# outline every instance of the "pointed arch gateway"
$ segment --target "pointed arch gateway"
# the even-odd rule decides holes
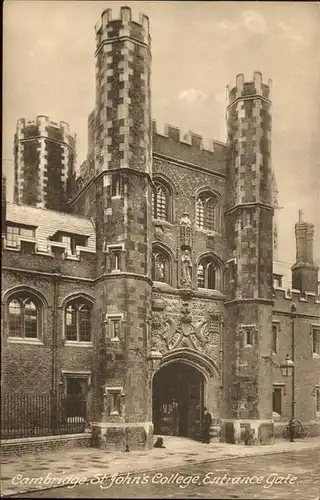
[[[153,377],[153,421],[155,434],[184,436],[196,439],[200,439],[202,431],[202,419],[204,406],[208,406],[212,413],[217,413],[219,396],[219,370],[214,361],[207,356],[188,348],[179,348],[167,352],[164,356],[160,367]]]

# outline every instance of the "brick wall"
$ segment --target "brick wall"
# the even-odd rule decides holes
[[[1,447],[1,457],[20,456],[24,456],[28,454],[33,455],[36,453],[61,450],[65,450],[77,447],[92,447],[91,436],[82,434],[81,436],[56,436],[48,438],[34,438],[10,440],[2,440]]]
[[[294,300],[297,310],[294,322],[295,352],[295,380],[296,418],[302,420],[313,420],[317,418],[316,414],[315,399],[315,386],[320,386],[320,358],[312,353],[312,345],[311,324],[320,324],[320,304],[315,302],[315,298],[310,296],[307,300]],[[292,358],[292,317],[290,310],[292,299],[285,299],[283,291],[283,297],[278,296],[275,301],[273,316],[278,329],[278,342],[277,353],[272,353],[272,359],[275,364],[279,365],[284,362],[287,354]],[[291,372],[288,378],[282,376],[279,368],[274,367],[272,380],[274,384],[279,383],[283,384],[282,397],[283,405],[282,420],[288,420],[291,415],[291,405],[292,395],[291,388]]]
[[[2,342],[2,390],[6,391],[31,392],[47,392],[52,388],[53,372],[55,377],[55,381],[58,387],[60,382],[65,382],[62,371],[81,372],[86,371],[91,372],[94,364],[94,340],[96,333],[94,328],[92,334],[92,347],[88,346],[84,347],[79,344],[72,345],[65,345],[64,332],[64,302],[70,295],[82,293],[94,298],[94,289],[92,284],[79,280],[65,279],[62,275],[57,284],[57,308],[54,307],[54,279],[50,273],[46,276],[3,269],[2,278],[3,289],[5,293],[23,285],[27,290],[34,291],[41,297],[43,302],[41,328],[42,336],[39,343],[21,342],[8,338],[7,311],[7,293],[2,304],[3,337]],[[56,332],[56,360],[53,367],[53,331],[54,327]],[[89,406],[89,418],[92,411]]]

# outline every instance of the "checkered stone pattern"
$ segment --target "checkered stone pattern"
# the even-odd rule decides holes
[[[124,388],[124,408],[122,414],[115,418],[115,434],[117,423],[129,423],[150,422],[152,403],[146,357],[151,348],[151,339],[146,320],[151,316],[151,179],[147,174],[151,174],[151,139],[152,135],[150,101],[150,72],[151,58],[148,17],[142,16],[139,23],[132,21],[130,9],[122,7],[119,19],[113,20],[109,9],[102,14],[101,21],[96,28],[97,49],[96,54],[95,160],[95,172],[103,172],[103,177],[96,176],[96,212],[97,250],[97,271],[100,278],[96,293],[96,301],[103,316],[118,313],[123,315],[119,344],[105,339],[105,331],[99,317],[96,330],[101,332],[98,348],[100,358],[104,341],[109,355],[116,349],[115,355],[120,355],[125,360],[111,370],[104,364],[98,371],[99,386],[118,386]],[[112,269],[109,246],[121,244],[120,269]],[[113,196],[112,186],[115,178],[119,178],[119,193]],[[110,416],[104,413],[96,418],[98,422],[110,421]]]
[[[243,75],[238,75],[236,87],[229,92],[230,102],[228,109],[228,175],[227,204],[228,210],[226,218],[228,245],[228,259],[236,258],[237,280],[231,291],[232,298],[269,298],[271,288],[272,236],[271,153],[271,119],[270,110],[271,104],[269,100],[270,85],[263,84],[261,74],[256,71],[252,82],[245,83]]]
[[[225,218],[227,238],[227,259],[230,263],[230,275],[227,281],[227,296],[225,322],[225,336],[227,340],[224,351],[225,355],[225,364],[224,371],[226,388],[225,411],[229,418],[268,419],[272,417],[271,369],[260,361],[260,357],[271,350],[272,325],[272,228],[273,212],[271,190],[272,185],[271,166],[271,146],[270,85],[263,84],[261,74],[256,72],[252,81],[245,83],[243,75],[238,75],[236,85],[229,93],[230,103],[227,110],[228,130],[228,139],[226,201],[227,208]],[[239,338],[240,333],[254,325],[254,334],[249,343],[246,337]],[[232,407],[232,394],[235,399]],[[239,390],[235,391],[237,384]]]
[[[35,120],[18,119],[14,146],[15,162],[15,174],[14,199],[16,203],[21,203],[60,211],[65,209],[70,181],[74,173],[75,159],[75,135],[70,132],[69,125],[63,121],[55,122],[46,116],[37,116]]]
[[[151,173],[151,156],[152,136],[151,113],[150,78],[151,61],[149,27],[149,21],[147,17],[142,15],[139,23],[132,21],[130,8],[122,7],[120,13],[120,19],[112,20],[111,9],[106,10],[102,15],[101,22],[96,28],[96,39],[97,43],[96,58],[96,118],[95,163],[97,172],[111,169],[130,168]]]

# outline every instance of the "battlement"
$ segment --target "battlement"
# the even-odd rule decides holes
[[[298,304],[304,303],[309,305],[320,304],[320,296],[318,296],[312,292],[307,292],[303,293],[299,290],[293,289],[287,289],[279,287],[274,287],[274,301],[281,301],[286,302],[289,304],[293,303]],[[320,308],[319,311],[320,314]]]
[[[38,115],[35,120],[31,120],[23,118],[18,119],[16,127],[16,134],[15,139],[18,140],[25,139],[38,136],[45,136],[49,138],[49,130],[59,131],[61,135],[61,140],[69,143],[70,139],[74,142],[76,141],[76,134],[70,131],[70,127],[68,123],[64,121],[60,121],[56,122],[49,117],[44,115]]]
[[[132,12],[130,7],[124,6],[120,8],[120,15],[114,19],[112,17],[112,9],[107,9],[102,12],[101,16],[101,20],[97,22],[95,26],[97,45],[98,46],[106,40],[110,40],[121,37],[130,37],[148,45],[150,45],[151,41],[148,16],[141,14],[139,16],[139,21],[134,21],[132,18]]]
[[[33,259],[48,257],[63,260],[77,261],[90,258],[88,260],[95,258],[96,248],[96,236],[94,226],[90,219],[82,216],[60,212],[52,210],[17,204],[7,203],[7,219],[6,224],[11,227],[15,227],[28,229],[28,236],[25,235],[25,231],[17,233],[14,240],[10,239],[10,245],[7,243],[5,235],[3,242],[7,255],[11,254],[10,260],[19,259],[19,254],[30,255]]]
[[[37,246],[37,242],[26,238],[21,238],[18,249],[11,249],[4,247],[2,251],[2,264],[3,272],[5,270],[30,273],[31,275],[38,272],[46,274],[53,268],[59,268],[61,275],[72,277],[88,279],[94,279],[96,271],[96,254],[83,248],[78,247],[75,256],[67,255],[65,248],[52,245],[47,252],[41,252]]]
[[[86,257],[86,254],[90,254],[95,255],[96,253],[95,249],[78,245],[75,248],[75,253],[69,253],[67,243],[56,241],[48,241],[45,250],[43,247],[43,242],[34,238],[19,236],[17,243],[17,247],[13,248],[6,245],[6,238],[4,238],[3,245],[3,250],[16,253],[27,253],[30,255],[40,255],[44,257],[53,257],[64,260],[79,261]]]
[[[253,75],[253,79],[246,82],[244,78],[244,74],[238,74],[236,78],[236,85],[230,89],[231,88],[227,87],[229,99],[230,104],[236,100],[242,98],[259,95],[269,100],[271,99],[272,80],[270,78],[267,84],[263,82],[262,75],[260,71],[255,71]]]
[[[214,154],[220,152],[226,148],[226,144],[220,141],[214,140],[207,141],[207,145],[204,145],[203,137],[200,135],[195,133],[190,130],[182,135],[180,128],[169,124],[165,124],[163,133],[159,133],[157,129],[156,121],[153,119],[152,125],[153,131],[153,135],[158,135],[167,138],[176,143],[189,146],[194,149],[200,151],[205,151],[208,153]]]

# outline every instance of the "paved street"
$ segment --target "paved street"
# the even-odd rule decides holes
[[[217,462],[192,464],[150,472],[142,472],[135,474],[114,475],[110,478],[103,480],[103,471],[89,482],[85,484],[17,495],[14,498],[143,498],[191,498],[285,500],[318,500],[320,491],[320,454],[319,449],[273,455],[250,457]]]

